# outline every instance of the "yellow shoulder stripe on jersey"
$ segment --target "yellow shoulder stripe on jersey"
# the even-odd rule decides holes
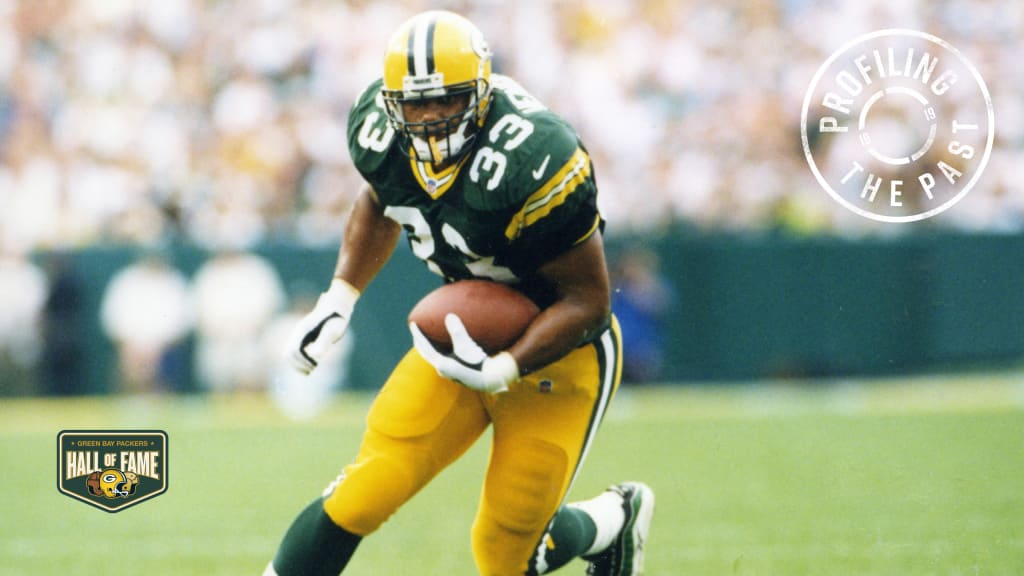
[[[505,232],[506,237],[511,240],[519,236],[522,230],[550,214],[552,210],[563,204],[571,193],[590,176],[591,171],[589,155],[578,147],[572,157],[538,190],[529,197],[520,211],[513,216]]]
[[[415,154],[410,153],[410,164],[413,175],[422,188],[432,199],[436,199],[450,189],[456,178],[459,171],[470,155],[466,154],[456,163],[436,173],[429,163],[419,162],[415,159]]]

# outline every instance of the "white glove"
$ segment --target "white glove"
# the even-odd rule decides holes
[[[300,372],[307,375],[315,368],[331,346],[341,339],[347,329],[356,302],[360,294],[358,290],[343,280],[335,278],[327,291],[321,294],[313,310],[299,321],[289,340],[289,358],[293,367]]]
[[[460,318],[454,314],[448,314],[445,318],[445,325],[451,338],[453,350],[452,354],[444,354],[438,351],[423,334],[415,323],[409,324],[415,347],[420,354],[435,368],[439,375],[456,381],[471,389],[489,393],[500,393],[508,390],[508,385],[519,380],[519,371],[516,361],[510,353],[502,352],[490,357],[469,335]]]

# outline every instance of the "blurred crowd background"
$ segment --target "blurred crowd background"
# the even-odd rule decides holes
[[[991,0],[748,1],[630,0],[421,1],[309,0],[0,0],[0,345],[8,371],[39,365],[43,340],[60,340],[60,310],[75,300],[61,285],[59,254],[99,246],[131,246],[155,252],[174,244],[198,245],[220,255],[202,273],[188,276],[149,255],[110,283],[100,314],[108,338],[121,343],[128,381],[152,379],[168,346],[194,332],[218,342],[197,356],[211,387],[244,381],[242,374],[266,356],[251,334],[266,335],[277,318],[300,308],[271,266],[251,252],[260,245],[281,242],[315,248],[337,246],[343,218],[361,183],[348,157],[345,130],[348,108],[366,85],[380,74],[384,42],[399,23],[424,8],[446,8],[465,14],[485,32],[496,55],[495,70],[510,75],[576,126],[594,157],[610,234],[667,233],[680,226],[714,230],[781,230],[793,233],[849,236],[904,233],[908,228],[880,225],[838,208],[811,177],[799,143],[800,102],[815,71],[833,50],[856,35],[897,26],[927,31],[953,43],[977,66],[992,93],[997,123],[995,150],[977,192],[925,226],[974,231],[1018,232],[1024,227],[1024,187],[1015,168],[1024,164],[1024,73],[1024,13],[1016,3]],[[156,306],[163,322],[142,322]],[[72,345],[52,362],[74,353]]]

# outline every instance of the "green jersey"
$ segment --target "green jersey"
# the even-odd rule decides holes
[[[492,101],[484,125],[479,129],[470,149],[453,165],[436,173],[429,163],[416,162],[414,155],[400,149],[401,143],[384,110],[380,79],[368,87],[353,106],[348,123],[348,143],[354,164],[376,193],[386,216],[402,224],[414,254],[426,263],[430,270],[449,281],[472,278],[486,278],[517,286],[545,306],[550,291],[535,279],[537,268],[590,236],[603,224],[596,206],[597,190],[589,157],[573,128],[506,76],[493,75]]]

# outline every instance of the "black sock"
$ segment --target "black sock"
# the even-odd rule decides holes
[[[347,564],[361,540],[360,536],[353,534],[334,524],[324,510],[322,498],[317,498],[298,515],[286,533],[273,560],[274,569],[279,576],[338,576]]]

